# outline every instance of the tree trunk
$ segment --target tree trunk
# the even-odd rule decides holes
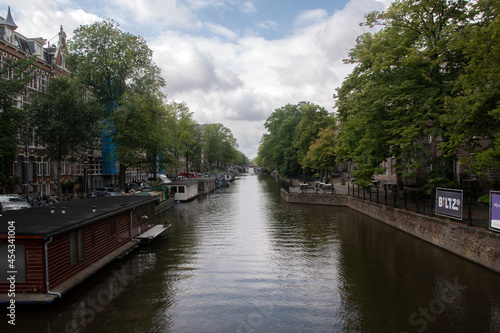
[[[127,166],[121,163],[119,165],[119,189],[123,191],[125,191],[126,190],[125,185],[125,178]]]
[[[58,198],[58,202],[61,203],[62,203],[62,181],[61,176],[62,166],[62,162],[60,158],[59,161],[57,163],[57,180],[58,180],[57,184]]]

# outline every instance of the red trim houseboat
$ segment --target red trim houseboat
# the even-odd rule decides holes
[[[110,196],[101,198],[76,200],[46,207],[4,212],[0,218],[0,303],[9,303],[14,299],[16,303],[50,303],[107,264],[133,250],[144,233],[156,226],[155,203],[157,197],[131,196]]]

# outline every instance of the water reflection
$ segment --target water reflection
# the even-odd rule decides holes
[[[159,239],[104,269],[52,306],[19,309],[15,330],[1,321],[0,332],[281,332],[500,332],[500,282],[499,275],[471,263],[349,209],[318,206],[288,205],[280,200],[278,183],[272,179],[248,175],[233,183],[230,187],[186,204],[177,204],[165,217],[172,225],[168,232],[168,238]]]

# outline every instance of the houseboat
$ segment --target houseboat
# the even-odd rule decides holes
[[[199,192],[198,191],[198,182],[191,179],[187,180],[183,180],[173,181],[169,183],[164,185],[169,188],[170,192],[174,194],[174,201],[188,201],[198,196]]]
[[[131,252],[143,237],[151,238],[151,229],[156,236],[167,228],[156,224],[155,211],[157,196],[108,196],[106,197],[76,200],[55,205],[31,209],[4,212],[0,218],[0,258],[6,259],[0,261],[0,303],[12,302],[12,285],[15,285],[15,303],[50,303],[57,299],[100,269],[114,260]],[[10,253],[15,254],[15,261],[11,262],[6,261]]]
[[[170,195],[170,189],[165,185],[160,185],[153,188],[147,188],[140,191],[134,192],[129,194],[135,196],[153,196],[157,197],[155,209],[156,215],[158,215],[173,207],[174,201],[175,200],[173,195]]]
[[[220,173],[222,174],[217,174],[218,184],[220,185],[217,187],[223,186],[228,187],[233,179],[232,175],[229,173]]]
[[[208,194],[212,192],[216,189],[216,178],[214,177],[197,177],[199,178],[194,178],[190,179],[191,181],[199,183],[198,184],[198,193],[201,194]]]

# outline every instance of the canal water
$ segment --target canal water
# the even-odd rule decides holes
[[[188,203],[179,203],[163,217],[172,224],[167,237],[156,240],[102,270],[51,306],[18,308],[15,327],[6,324],[6,316],[0,324],[0,332],[198,332],[460,332],[500,332],[500,275],[426,243],[347,208],[285,204],[280,198],[279,185],[271,178],[250,173],[242,175],[228,187]]]

